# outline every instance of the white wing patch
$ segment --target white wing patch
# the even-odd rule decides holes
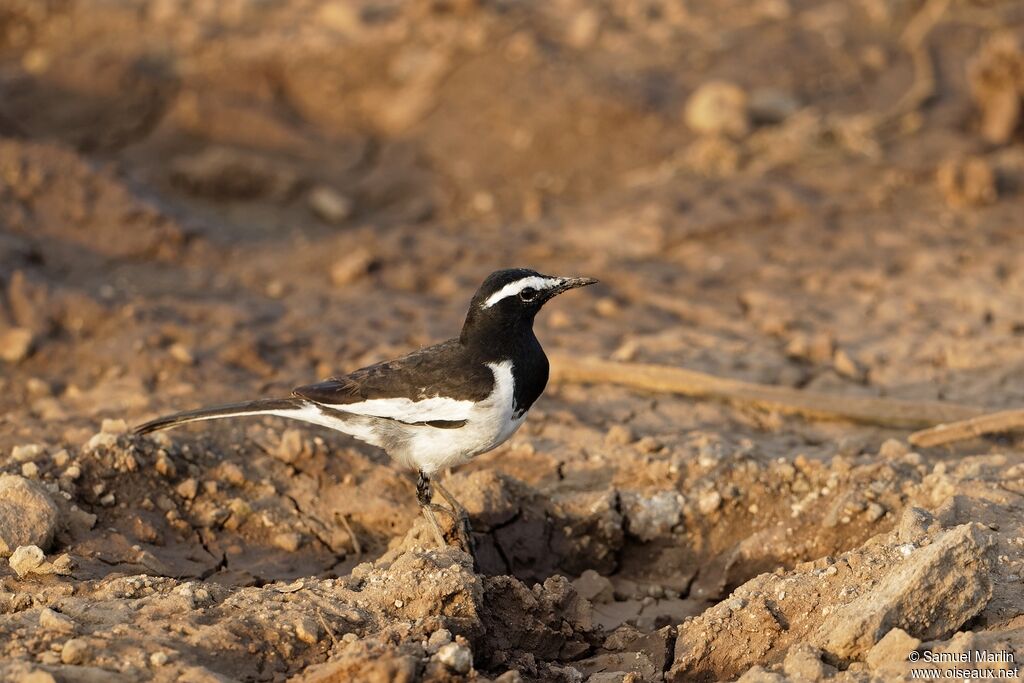
[[[457,429],[436,429],[428,427],[416,427],[410,432],[411,438],[402,450],[392,455],[408,465],[431,475],[443,469],[464,463],[472,457],[493,449],[508,439],[526,419],[525,412],[516,416],[514,404],[514,379],[512,362],[507,360],[488,364],[495,378],[494,388],[488,397],[475,405],[464,426]]]
[[[557,286],[564,281],[559,278],[549,278],[538,276],[529,276],[510,283],[506,285],[501,289],[493,294],[483,303],[482,308],[489,308],[507,297],[518,295],[524,288],[531,288],[541,290],[551,288]]]
[[[297,420],[314,424],[345,433],[358,439],[376,446],[381,446],[380,440],[370,421],[357,418],[345,420],[329,413],[325,413],[315,402],[307,401],[302,407],[294,409],[282,409],[262,412],[262,413]]]
[[[236,413],[194,418],[200,420],[249,415],[271,415],[303,421],[336,430],[373,445],[387,449],[390,455],[407,466],[418,469],[431,476],[446,468],[464,463],[474,456],[489,451],[507,440],[526,420],[526,411],[517,411],[514,403],[515,383],[512,361],[487,363],[494,376],[494,385],[489,395],[480,402],[464,401],[441,397],[433,397],[415,401],[407,398],[375,399],[354,404],[322,405],[307,399],[297,407],[266,410],[241,410]],[[465,421],[464,425],[451,429],[412,424],[437,420]],[[376,418],[388,418],[399,422],[380,423]]]
[[[357,403],[345,404],[325,404],[338,411],[360,415],[393,419],[408,423],[434,421],[460,421],[470,419],[475,403],[468,400],[459,400],[438,396],[414,401],[408,398],[371,399]]]

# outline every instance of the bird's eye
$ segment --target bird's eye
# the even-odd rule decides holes
[[[528,287],[521,290],[519,295],[520,299],[525,302],[531,302],[536,298],[537,294],[537,290],[533,288]]]

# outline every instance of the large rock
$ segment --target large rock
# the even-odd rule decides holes
[[[831,613],[815,634],[812,642],[840,659],[860,659],[893,628],[900,628],[915,638],[929,640],[947,637],[984,609],[992,594],[990,575],[993,570],[992,540],[980,524],[966,524],[940,534],[932,544],[916,550],[884,578],[876,588]]]
[[[37,484],[20,476],[4,475],[0,477],[0,557],[9,557],[18,546],[36,545],[45,550],[51,544],[59,522],[59,510],[46,491]]]
[[[678,625],[674,661],[666,679],[674,681],[721,680],[736,678],[755,665],[770,666],[782,664],[793,646],[804,642],[821,649],[828,661],[862,659],[892,628],[901,628],[913,637],[926,641],[950,633],[978,614],[988,602],[992,590],[989,575],[993,570],[992,543],[982,526],[965,524],[946,531],[930,531],[930,544],[924,536],[917,539],[917,546],[899,541],[899,532],[893,531],[887,543],[869,543],[835,558],[829,557],[798,565],[791,570],[762,574],[738,587],[729,598]],[[810,650],[790,657],[790,668],[806,670],[822,668],[811,660]]]

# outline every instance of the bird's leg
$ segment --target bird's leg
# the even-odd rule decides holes
[[[446,501],[452,509],[452,513],[460,536],[460,541],[463,541],[466,549],[470,555],[475,557],[471,533],[472,529],[467,511],[447,489],[437,480],[433,485]]]
[[[433,506],[431,504],[431,483],[429,478],[421,470],[418,474],[416,487],[417,499],[425,517],[431,525],[437,541],[440,548],[445,549],[448,547],[440,526],[434,515]]]

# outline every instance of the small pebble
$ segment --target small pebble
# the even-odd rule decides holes
[[[52,389],[48,382],[39,378],[33,377],[26,380],[25,387],[30,396],[36,398],[52,396]]]
[[[468,647],[455,643],[449,643],[438,650],[437,657],[439,661],[452,671],[459,674],[464,674],[468,673],[472,665],[472,654]]]
[[[188,478],[179,483],[175,489],[178,494],[182,497],[189,500],[194,499],[198,492],[198,481],[194,478]]]
[[[224,462],[220,467],[220,471],[222,478],[232,485],[241,486],[246,482],[246,475],[240,466],[234,463],[228,462]]]
[[[32,460],[43,454],[44,450],[43,446],[39,444],[28,444],[13,447],[11,451],[11,458],[16,462],[24,462]]]
[[[101,424],[101,433],[118,435],[128,433],[128,425],[124,419],[104,419]]]
[[[744,608],[746,606],[746,602],[743,598],[735,597],[728,600],[727,604],[728,608],[732,611],[737,611]]]
[[[897,459],[905,455],[909,452],[908,446],[901,440],[891,438],[883,442],[879,450],[879,456],[888,460]]]
[[[251,506],[244,500],[240,498],[233,498],[229,503],[228,507],[232,515],[238,519],[243,520],[249,516],[252,512]]]
[[[859,364],[843,349],[836,349],[833,358],[833,367],[838,374],[844,377],[858,381],[863,380],[865,373]]]
[[[49,608],[43,608],[39,617],[39,623],[40,627],[46,630],[61,633],[70,633],[74,631],[75,627],[75,622],[69,617],[63,614],[57,612]]]
[[[285,283],[278,279],[274,279],[267,283],[265,290],[267,296],[276,299],[282,298],[287,293],[287,287]]]
[[[635,443],[634,446],[639,452],[646,454],[650,454],[658,452],[663,449],[663,444],[655,438],[651,436],[644,436]]]
[[[994,203],[998,197],[998,185],[996,175],[990,162],[983,157],[972,157],[965,159],[951,159],[942,163],[937,170],[937,183],[950,207],[969,207],[980,206]]]
[[[302,433],[297,429],[289,428],[282,433],[280,442],[277,448],[273,454],[280,460],[287,463],[293,463],[301,456],[304,450],[304,444]]]
[[[149,660],[152,666],[157,667],[162,667],[168,662],[169,658],[167,654],[161,651],[151,653]]]
[[[427,642],[427,648],[429,652],[436,653],[440,648],[449,644],[452,640],[452,633],[447,629],[438,629],[432,633]]]
[[[601,16],[595,7],[585,7],[579,11],[574,13],[573,19],[569,22],[566,38],[567,43],[574,48],[582,50],[591,47],[599,35],[601,27]]]
[[[635,437],[632,431],[628,426],[620,424],[615,424],[609,428],[605,436],[605,443],[609,445],[627,445],[633,442]]]
[[[117,442],[116,434],[100,432],[93,435],[86,445],[86,450],[93,451],[103,448],[111,448],[115,446]]]
[[[370,251],[364,248],[357,248],[338,259],[332,264],[330,272],[331,282],[336,286],[342,287],[354,283],[366,276],[369,272],[374,260],[373,255]]]
[[[351,215],[353,207],[352,200],[328,186],[321,185],[315,187],[309,192],[308,199],[309,205],[314,214],[326,222],[333,224],[341,223]]]
[[[722,505],[722,497],[720,493],[716,491],[710,491],[701,495],[698,501],[698,508],[701,513],[709,514],[717,510]]]
[[[21,470],[23,476],[30,479],[36,479],[39,475],[39,468],[37,464],[33,462],[27,462],[22,465]]]
[[[616,300],[609,297],[604,297],[595,302],[595,309],[600,316],[605,317],[613,317],[619,314],[621,310]]]
[[[165,451],[160,451],[157,456],[154,466],[156,470],[160,475],[169,478],[176,476],[177,471],[176,467]]]
[[[311,645],[316,644],[320,638],[320,628],[318,623],[312,618],[308,616],[304,616],[296,621],[295,625],[296,635],[301,641]]]
[[[751,129],[750,113],[748,109],[748,97],[745,91],[735,84],[725,81],[710,81],[700,86],[687,100],[684,111],[684,120],[689,128],[698,133],[708,135],[723,135],[735,138],[745,137]]]
[[[76,566],[74,559],[68,553],[64,553],[56,557],[52,562],[47,563],[49,572],[58,575],[66,576],[72,573]]]
[[[171,357],[178,362],[184,365],[192,365],[195,361],[193,354],[186,346],[180,343],[174,343],[168,348],[168,352]]]
[[[886,512],[885,508],[881,505],[877,503],[870,503],[867,508],[866,515],[869,522],[875,522],[885,516]]]
[[[65,642],[61,654],[61,660],[64,664],[73,665],[80,664],[87,660],[91,653],[91,649],[88,643],[84,639],[74,638]]]
[[[30,573],[34,572],[45,561],[45,556],[42,550],[36,545],[28,545],[26,546],[19,546],[11,555],[8,561],[11,568],[19,578],[23,578]]]
[[[296,552],[301,546],[302,538],[301,534],[294,532],[283,532],[274,536],[273,542],[275,546],[288,552]]]
[[[33,340],[33,334],[29,329],[14,327],[0,333],[0,359],[12,363],[20,361],[27,357],[32,350]]]

